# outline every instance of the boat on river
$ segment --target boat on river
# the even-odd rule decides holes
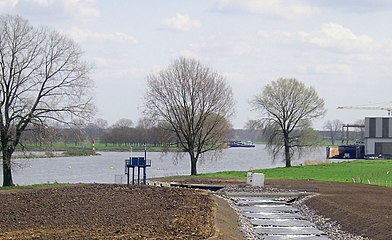
[[[254,145],[251,141],[242,142],[244,141],[232,141],[228,143],[228,146],[231,147],[240,147],[251,148],[255,147],[255,143]]]

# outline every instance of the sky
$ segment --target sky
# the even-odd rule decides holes
[[[392,107],[392,1],[388,0],[165,0],[0,0],[0,14],[20,15],[34,26],[46,26],[65,34],[79,44],[84,53],[83,58],[92,66],[91,79],[94,83],[94,101],[98,111],[96,118],[106,119],[110,126],[122,118],[130,119],[135,123],[141,118],[146,87],[147,76],[165,69],[178,57],[192,57],[224,76],[233,91],[236,102],[236,115],[232,120],[234,128],[243,128],[246,122],[261,116],[250,107],[249,101],[261,92],[266,85],[279,78],[296,78],[307,85],[315,88],[320,97],[324,99],[327,112],[324,118],[314,121],[314,128],[321,129],[327,120],[340,120],[344,123],[353,123],[367,116],[387,116],[386,110],[337,109],[338,106],[349,106]]]

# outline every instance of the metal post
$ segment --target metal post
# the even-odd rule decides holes
[[[342,132],[341,139],[341,144],[344,144],[344,123],[342,126],[342,131],[341,134]]]
[[[132,172],[133,170],[132,175],[132,185],[135,185],[135,180],[134,176],[135,172],[134,170],[135,170],[133,166],[132,168]]]
[[[145,150],[144,148],[145,152],[144,150],[144,156],[145,166],[143,168],[143,184],[146,185],[146,166],[147,162],[146,149],[146,143],[144,144]]]
[[[141,184],[140,183],[140,166],[138,166],[138,178],[137,185]]]
[[[146,144],[144,144],[145,149],[144,150],[144,157],[145,161],[147,161],[146,152]]]
[[[146,185],[146,166],[144,166],[143,169],[143,184]]]
[[[348,145],[349,141],[349,127],[347,124],[346,129],[346,145]]]
[[[130,181],[130,176],[128,175],[130,175],[129,171],[129,167],[127,165],[127,170],[128,168],[127,173],[127,185],[129,185]]]

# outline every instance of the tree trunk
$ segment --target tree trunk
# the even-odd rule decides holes
[[[196,163],[197,165],[197,158],[193,155],[195,154],[190,154],[191,158],[191,175],[197,175],[197,168]]]
[[[286,167],[291,167],[291,162],[290,151],[288,135],[284,134],[285,138],[284,136],[284,143],[285,157],[285,161]]]
[[[7,150],[3,150],[3,167],[2,165],[3,171],[3,186],[14,186],[12,178],[11,163],[11,155],[13,154],[9,154]]]

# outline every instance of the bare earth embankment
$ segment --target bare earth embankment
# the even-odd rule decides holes
[[[350,183],[323,182],[315,181],[301,181],[279,180],[271,180],[267,182],[268,185],[280,188],[314,191],[319,194],[304,203],[310,208],[316,211],[318,214],[330,219],[339,223],[344,231],[373,239],[378,239],[383,240],[392,239],[392,188],[388,188],[376,186]]]
[[[93,184],[43,189],[25,190],[10,190],[0,191],[0,239],[207,239],[214,235],[213,239],[238,239],[242,236],[238,229],[236,215],[224,200],[213,197],[204,191],[197,190],[153,187],[129,187],[122,185],[112,185]],[[282,188],[315,191],[318,195],[306,201],[306,205],[313,209],[319,214],[337,221],[341,224],[343,230],[359,235],[366,236],[372,239],[392,239],[392,189],[366,185],[305,181],[271,180],[266,182],[268,186]],[[215,179],[202,180],[198,179],[186,179],[187,183],[240,184],[244,183],[240,181],[223,181]]]
[[[206,194],[199,191],[183,189],[148,187],[128,187],[124,185],[105,185],[91,184],[65,187],[31,190],[0,191],[0,239],[147,239],[151,238],[168,239],[206,239],[214,233],[214,223],[213,200]]]

